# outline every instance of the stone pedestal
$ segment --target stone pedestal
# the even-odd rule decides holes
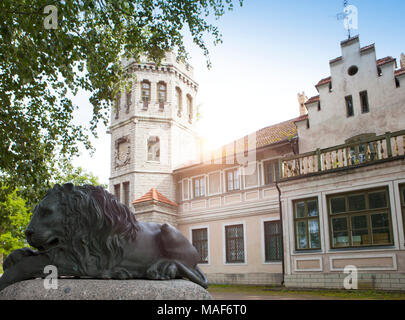
[[[164,281],[138,280],[112,280],[78,279],[58,279],[58,289],[44,289],[44,279],[36,279],[16,283],[6,288],[0,292],[0,300],[211,300],[212,298],[208,292],[200,286],[190,281],[177,279]]]

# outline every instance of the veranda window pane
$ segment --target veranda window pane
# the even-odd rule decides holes
[[[369,205],[370,209],[381,208],[386,208],[387,206],[386,192],[377,192],[373,193],[370,193],[368,197],[369,199]]]
[[[318,220],[309,220],[308,223],[309,223],[308,228],[309,226],[309,236],[310,242],[309,240],[310,246],[310,248],[320,248],[319,228],[319,225]]]
[[[367,216],[365,215],[361,215],[363,216],[355,216],[351,217],[351,227],[352,231],[351,235],[352,241],[352,245],[355,246],[366,245],[371,243],[370,234],[369,236],[368,227]]]
[[[366,208],[366,206],[365,195],[363,194],[359,195],[353,195],[348,197],[349,207],[349,211],[356,211],[365,210]]]
[[[347,220],[346,218],[336,218],[332,219],[332,225],[333,243],[333,247],[345,247],[349,245],[348,235]]]
[[[341,197],[337,198],[333,198],[330,200],[331,208],[331,213],[334,214],[339,213],[346,212],[346,202],[344,197]]]
[[[318,207],[317,202],[316,200],[312,200],[307,202],[308,210],[308,216],[314,217],[312,216],[318,216]]]
[[[307,228],[306,221],[300,221],[296,223],[297,235],[297,243],[298,249],[304,249],[308,248],[307,239],[307,234],[306,236]]]
[[[389,217],[387,213],[383,213],[379,214],[373,214],[371,217],[372,228],[373,238],[373,244],[386,244],[391,243],[391,239],[389,229]]]
[[[297,202],[296,205],[296,218],[301,218],[305,217],[305,202]]]

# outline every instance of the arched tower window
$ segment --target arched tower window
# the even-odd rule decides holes
[[[176,87],[176,102],[178,114],[179,117],[181,117],[182,113],[182,93],[180,88],[178,87]]]
[[[187,107],[189,122],[192,123],[193,115],[193,103],[191,95],[187,94]]]
[[[141,97],[143,104],[143,109],[147,109],[151,99],[151,83],[147,80],[143,80],[141,84]]]
[[[115,106],[116,107],[115,112],[115,119],[118,119],[119,117],[120,104],[121,96],[119,92],[116,97]]]
[[[158,93],[159,109],[162,110],[164,109],[164,105],[167,100],[167,87],[165,82],[161,81],[158,83],[157,90],[158,88]]]
[[[132,91],[130,88],[128,91],[127,89],[126,96],[126,113],[130,113],[129,112],[132,102]]]
[[[147,157],[148,161],[160,161],[160,141],[159,137],[156,136],[152,136],[148,138],[147,145],[148,155]]]

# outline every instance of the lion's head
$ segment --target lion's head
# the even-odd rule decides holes
[[[49,190],[44,198],[34,209],[32,218],[26,231],[27,239],[30,245],[36,248],[41,252],[50,256],[52,261],[60,261],[68,265],[72,265],[83,275],[95,276],[112,269],[122,260],[123,246],[130,241],[135,241],[138,226],[134,216],[127,207],[116,200],[114,196],[101,187],[97,187],[89,185],[77,186],[66,184],[62,186],[56,184],[53,189]]]

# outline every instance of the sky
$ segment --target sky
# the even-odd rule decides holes
[[[191,57],[190,63],[194,68],[194,78],[200,87],[194,104],[200,105],[201,119],[197,125],[197,131],[211,148],[215,148],[267,126],[299,116],[297,93],[304,91],[308,98],[318,94],[314,85],[321,79],[330,76],[329,61],[341,55],[340,42],[347,39],[347,33],[342,20],[337,20],[337,14],[343,12],[343,0],[289,0],[281,1],[259,0],[245,0],[241,8],[235,0],[235,9],[212,23],[218,26],[224,42],[216,46],[207,43],[210,53],[212,68],[207,70],[206,59],[201,51],[186,34],[185,45]],[[405,0],[352,0],[348,3],[358,8],[358,29],[352,31],[353,36],[359,34],[361,47],[375,43],[377,58],[392,56],[399,62],[400,53],[405,51],[405,20],[402,16],[405,12]],[[107,184],[110,173],[110,135],[106,133],[108,128],[100,124],[98,128],[98,139],[91,139],[96,151],[92,157],[83,147],[80,156],[72,162],[77,166],[81,166],[98,177],[100,182]],[[81,107],[75,114],[75,122],[86,125],[90,121],[92,108],[88,100],[89,94],[85,92],[80,92],[73,100]],[[207,37],[208,42],[213,38]]]

